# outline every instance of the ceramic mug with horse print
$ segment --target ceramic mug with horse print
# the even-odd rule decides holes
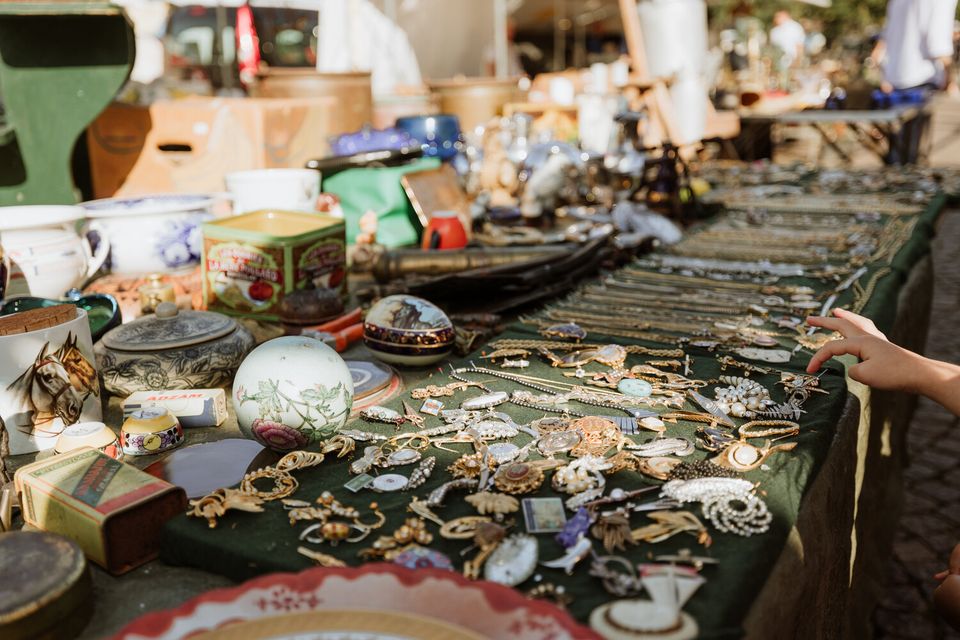
[[[101,392],[89,325],[85,310],[77,308],[75,318],[54,326],[10,335],[0,335],[0,359],[5,365],[0,371],[0,427],[8,431],[11,456],[54,448],[60,434],[66,426],[83,421],[98,421],[102,419]]]

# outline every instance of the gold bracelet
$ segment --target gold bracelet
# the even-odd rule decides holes
[[[799,434],[800,430],[800,425],[796,422],[784,420],[756,420],[745,423],[739,427],[738,432],[740,439],[758,438],[774,436],[790,436]],[[755,427],[773,427],[758,431],[751,431]]]

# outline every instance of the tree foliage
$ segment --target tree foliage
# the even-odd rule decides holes
[[[795,19],[807,18],[821,22],[824,35],[832,42],[836,39],[848,37],[861,37],[875,32],[883,26],[886,4],[886,0],[833,0],[832,6],[824,8],[803,3],[798,1],[788,2],[781,0],[709,0],[709,8],[712,28],[719,29],[732,24],[735,10],[749,5],[752,14],[767,25],[772,25],[773,14],[782,9],[789,10]]]

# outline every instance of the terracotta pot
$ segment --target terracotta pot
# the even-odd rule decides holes
[[[518,79],[465,78],[430,82],[429,87],[440,97],[440,109],[442,113],[449,113],[457,116],[463,131],[469,131],[502,114],[504,104],[525,100],[525,94],[518,88]]]
[[[370,72],[336,73],[321,73],[312,69],[296,68],[277,68],[258,73],[256,84],[251,87],[251,96],[263,98],[284,98],[332,96],[338,99],[341,108],[337,110],[336,122],[329,132],[332,135],[356,131],[373,120],[373,103]]]

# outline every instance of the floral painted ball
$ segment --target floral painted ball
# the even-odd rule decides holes
[[[265,342],[249,353],[240,366],[234,379],[232,398],[240,429],[245,435],[276,451],[286,451],[305,448],[312,443],[329,438],[339,432],[349,417],[354,395],[352,376],[346,364],[337,352],[318,339],[300,336],[284,336]]]

